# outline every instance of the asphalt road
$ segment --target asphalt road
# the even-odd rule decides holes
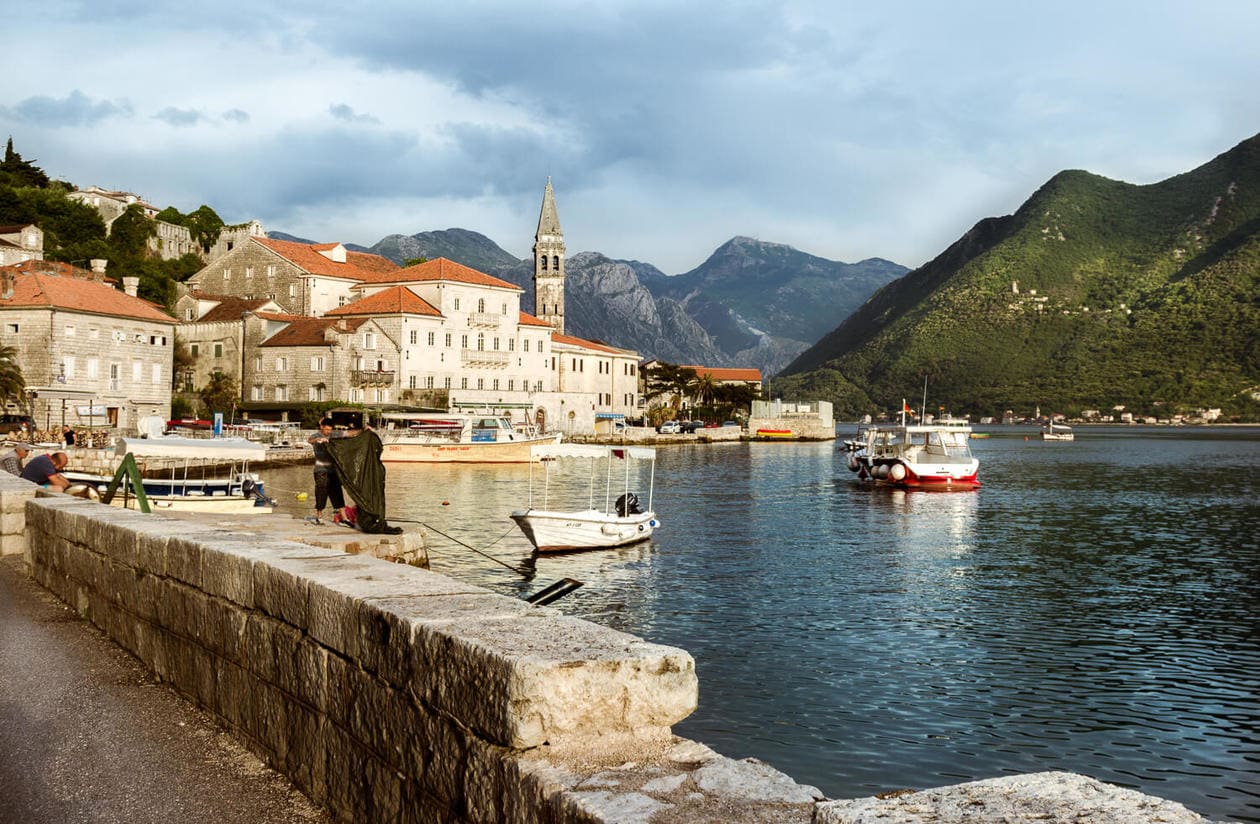
[[[25,575],[18,555],[0,559],[0,824],[166,824],[183,821],[210,821],[216,824],[327,824],[329,819],[280,775],[266,767],[195,706],[158,681],[141,664]]]

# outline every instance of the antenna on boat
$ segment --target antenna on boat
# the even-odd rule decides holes
[[[920,424],[926,422],[926,402],[928,381],[928,377],[925,373],[924,380],[923,399],[922,401],[920,417]]]

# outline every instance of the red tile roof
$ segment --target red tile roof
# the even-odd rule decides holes
[[[519,314],[518,325],[550,327],[550,323],[527,313],[521,311]]]
[[[0,308],[34,308],[45,307],[101,315],[133,318],[163,323],[174,323],[175,319],[146,300],[131,296],[105,283],[91,280],[90,273],[63,263],[47,261],[28,261],[0,268],[0,272],[13,275],[14,281],[12,298],[0,299]]]
[[[325,313],[324,317],[337,316],[369,315],[382,314],[408,314],[425,315],[441,317],[441,312],[405,286],[396,286],[376,293]]]
[[[367,278],[365,282],[384,284],[436,281],[446,281],[509,289],[521,292],[521,287],[444,258],[436,258],[423,263],[389,273],[384,273]]]
[[[304,317],[294,321],[260,344],[260,346],[298,346],[327,345],[324,335],[326,329],[343,324],[350,331],[356,330],[369,319],[365,318],[338,319],[334,318],[310,318]]]
[[[707,374],[712,376],[713,380],[723,382],[760,382],[762,378],[760,371],[754,368],[718,368],[693,365],[685,365],[680,368],[693,369],[700,378]]]
[[[624,354],[626,350],[621,350],[604,344],[571,336],[553,332],[551,337],[553,342],[577,346],[615,354]]]
[[[215,299],[219,303],[197,319],[197,322],[214,322],[239,320],[242,314],[248,311],[253,311],[270,302],[270,299],[248,299],[232,297],[222,297],[210,298],[204,295],[202,299]]]
[[[345,263],[338,263],[319,253],[321,249],[325,251],[334,248],[339,244],[307,244],[253,236],[252,241],[259,243],[305,271],[316,275],[353,280],[368,280],[386,273],[400,271],[398,266],[382,256],[359,252],[347,251]]]

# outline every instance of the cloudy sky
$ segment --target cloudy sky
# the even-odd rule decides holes
[[[482,232],[518,257],[529,254],[543,186],[551,176],[569,249],[647,261],[672,274],[695,268],[725,239],[744,234],[846,262],[878,255],[912,267],[927,261],[984,216],[1010,213],[1052,174],[1078,167],[1133,183],[1150,183],[1196,167],[1260,130],[1260,2],[985,2],[925,0],[902,2],[620,2],[437,2],[422,0],[219,2],[203,9],[156,0],[45,0],[5,19],[7,48],[0,52],[0,126],[21,153],[58,179],[138,192],[155,205],[189,211],[206,202],[230,223],[258,217],[269,230],[370,245],[388,234],[460,227]]]

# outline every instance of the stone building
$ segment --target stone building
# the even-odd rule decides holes
[[[559,333],[564,333],[565,244],[562,230],[559,223],[553,188],[549,177],[546,184],[533,250],[535,297],[535,315],[549,324]]]
[[[29,261],[0,268],[0,343],[16,349],[26,383],[28,407],[38,427],[105,425],[133,431],[141,417],[156,415],[168,418],[170,410],[175,319],[134,294],[135,278],[126,278],[128,293],[116,289],[104,279],[103,270],[87,272],[67,264],[47,261]]]
[[[31,260],[43,260],[44,232],[33,224],[17,224],[19,225],[0,226],[0,266],[12,265]]]
[[[349,251],[341,244],[306,244],[249,235],[245,240],[189,278],[185,283],[188,289],[249,299],[273,299],[284,313],[316,317],[352,301],[351,288],[361,281],[398,270],[397,265],[382,256]]]
[[[246,351],[274,333],[295,316],[284,315],[277,304],[268,298],[248,299],[194,292],[180,296],[175,306],[176,317],[182,321],[176,331],[194,359],[192,368],[177,377],[176,385],[183,391],[195,391],[205,386],[216,371],[230,377],[239,387],[243,387],[246,371]]]
[[[288,412],[302,403],[341,400],[380,407],[395,403],[399,349],[396,341],[385,332],[380,321],[366,317],[325,317],[321,318],[294,318],[251,350],[246,377],[246,403],[242,406],[251,412]]]

